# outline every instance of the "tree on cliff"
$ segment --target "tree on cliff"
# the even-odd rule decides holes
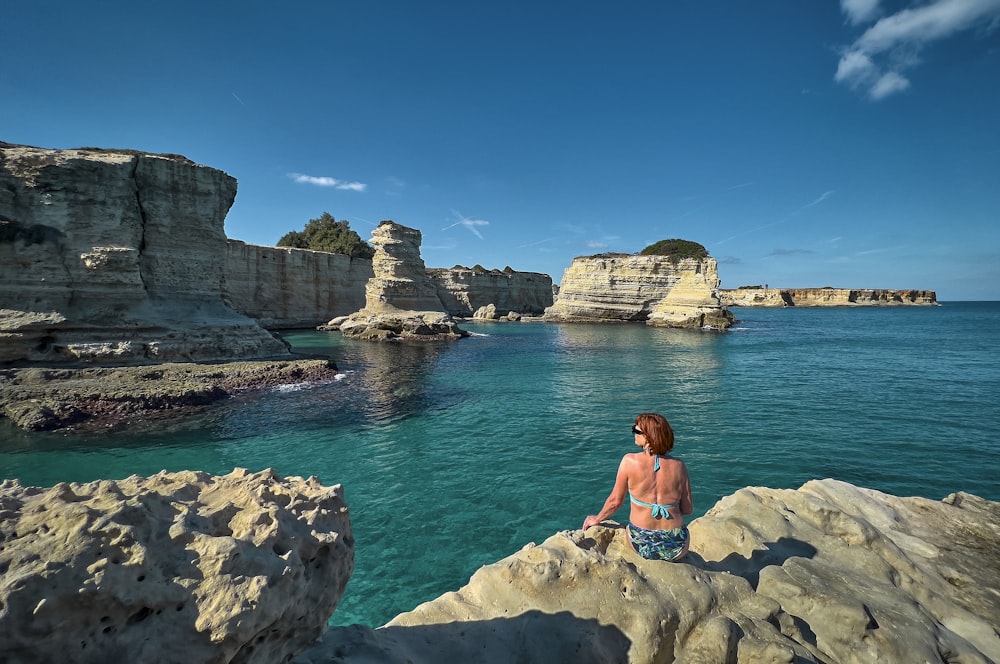
[[[292,231],[286,234],[278,241],[277,246],[298,248],[335,253],[346,254],[354,258],[371,258],[374,254],[374,249],[363,240],[355,231],[351,230],[347,221],[337,221],[328,212],[324,212],[319,218],[309,220],[303,231]]]
[[[669,256],[677,260],[689,258],[701,259],[709,255],[707,249],[702,245],[698,243],[681,239],[669,239],[660,241],[648,246],[639,253],[642,255],[656,255]]]

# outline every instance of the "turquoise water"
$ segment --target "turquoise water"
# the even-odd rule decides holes
[[[697,517],[726,495],[748,484],[792,489],[813,478],[832,477],[892,493],[939,499],[958,489],[1000,501],[1000,303],[945,303],[941,307],[825,309],[733,309],[742,322],[725,334],[654,329],[639,325],[467,324],[476,336],[453,343],[421,345],[377,344],[343,339],[339,334],[304,331],[285,335],[298,350],[331,354],[344,373],[340,381],[232,400],[191,417],[94,435],[21,433],[0,421],[0,476],[40,485],[188,469],[225,473],[238,466],[320,478],[325,484],[343,483],[357,543],[355,572],[331,623],[378,625],[426,600],[462,586],[476,569],[561,530],[578,528],[587,514],[597,512],[611,487],[620,455],[632,449],[630,429],[635,413],[650,410],[665,413],[677,432],[676,454],[686,460],[692,476]]]

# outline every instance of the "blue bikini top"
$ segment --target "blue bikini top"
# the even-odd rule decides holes
[[[651,508],[652,518],[659,518],[668,519],[672,518],[670,514],[669,510],[677,507],[677,504],[661,504],[649,503],[638,500],[632,496],[631,492],[628,493],[631,501],[638,505]],[[667,459],[666,455],[656,455],[654,462],[654,472],[660,471],[660,457]]]

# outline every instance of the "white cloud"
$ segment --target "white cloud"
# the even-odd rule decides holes
[[[340,190],[345,190],[362,192],[366,190],[367,185],[361,182],[340,180],[336,178],[325,176],[312,176],[296,173],[291,173],[287,175],[297,183],[308,184],[323,187],[331,187]]]
[[[864,32],[842,55],[834,79],[864,92],[875,101],[910,88],[910,83],[903,71],[919,63],[918,55],[921,49],[930,42],[948,38],[958,33],[975,28],[994,29],[1000,21],[1000,0],[933,0],[927,3],[882,18]],[[862,22],[862,16],[872,17],[866,11],[876,12],[877,6],[869,8],[870,0],[842,0],[842,9],[854,23]],[[876,58],[885,62],[878,65]]]
[[[605,248],[609,246],[606,242],[595,241],[587,241],[586,244],[587,247],[593,249]]]
[[[841,9],[845,13],[852,24],[858,24],[869,20],[879,13],[879,0],[841,0]]]
[[[478,227],[490,225],[488,221],[468,218],[453,210],[452,212],[455,216],[459,217],[459,221],[443,228],[442,230],[447,230],[460,225],[466,228],[475,235],[481,239],[484,239],[481,233],[479,232]]]
[[[910,87],[910,81],[898,73],[890,71],[879,78],[871,88],[869,94],[872,99],[878,100],[895,93],[903,91]]]

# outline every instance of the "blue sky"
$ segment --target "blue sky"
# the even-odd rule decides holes
[[[718,261],[723,286],[920,288],[937,290],[939,300],[1000,299],[1000,0],[879,1],[871,0],[476,2],[142,2],[13,0],[0,23],[0,140],[52,148],[92,146],[178,153],[238,178],[238,198],[225,222],[228,237],[267,246],[326,210],[367,238],[380,220],[389,219],[422,230],[424,262],[431,267],[475,265],[549,273],[557,284],[574,257],[605,252],[636,252],[654,241],[677,237],[701,242]]]

